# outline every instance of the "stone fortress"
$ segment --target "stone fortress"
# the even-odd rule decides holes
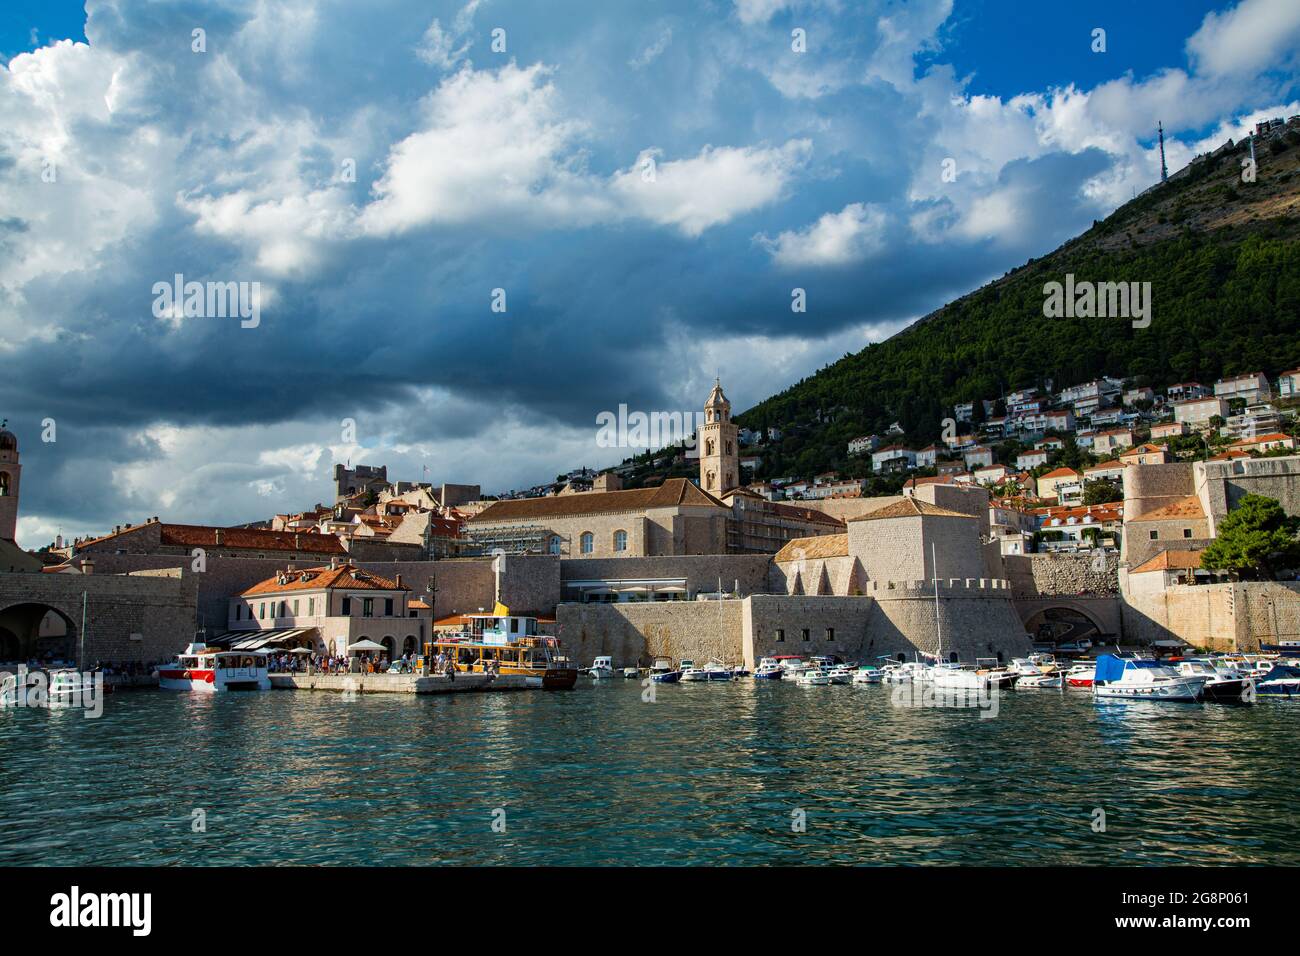
[[[1196,577],[1194,559],[1234,503],[1251,491],[1278,498],[1290,513],[1300,513],[1300,457],[1131,466],[1124,471],[1125,515],[1122,554],[1001,554],[986,488],[972,485],[920,484],[888,498],[845,500],[834,514],[760,499],[732,484],[740,472],[730,407],[718,383],[708,397],[697,483],[674,478],[655,488],[621,489],[615,475],[600,476],[588,491],[491,502],[465,520],[480,545],[500,541],[506,558],[409,556],[407,549],[359,548],[332,535],[168,524],[155,519],[75,544],[61,565],[46,565],[14,544],[20,469],[16,437],[0,431],[0,533],[0,582],[0,658],[26,657],[47,638],[79,644],[83,599],[87,607],[86,659],[159,661],[173,655],[198,627],[225,628],[230,597],[276,574],[338,560],[405,583],[431,606],[435,621],[490,608],[498,598],[516,612],[538,616],[581,664],[607,653],[620,665],[649,664],[655,655],[752,664],[767,654],[830,654],[859,661],[936,652],[962,661],[1023,655],[1040,626],[1064,612],[1078,635],[1126,645],[1182,637],[1200,646],[1247,648],[1300,632],[1300,583],[1206,581]],[[360,467],[335,471],[340,496],[366,494],[388,480],[384,469]],[[443,486],[445,499],[477,496],[474,486]]]

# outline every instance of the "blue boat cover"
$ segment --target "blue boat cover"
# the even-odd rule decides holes
[[[1112,654],[1099,655],[1096,661],[1095,676],[1095,682],[1106,682],[1120,680],[1124,669],[1124,661]]]
[[[1110,654],[1098,655],[1094,680],[1100,682],[1107,682],[1120,680],[1126,666],[1134,668],[1152,668],[1164,666],[1161,661],[1149,659],[1120,658]]]

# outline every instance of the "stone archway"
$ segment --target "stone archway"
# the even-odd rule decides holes
[[[1024,620],[1026,632],[1036,638],[1057,643],[1085,638],[1093,638],[1106,633],[1103,623],[1090,612],[1077,605],[1062,603],[1037,609]]]
[[[36,601],[25,601],[12,604],[0,609],[0,661],[18,661],[55,659],[72,661],[76,654],[77,626],[67,612],[51,605]]]

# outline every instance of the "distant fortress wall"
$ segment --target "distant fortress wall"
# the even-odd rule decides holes
[[[563,649],[585,667],[598,655],[612,655],[616,666],[648,665],[657,654],[702,663],[712,658],[753,667],[762,656],[824,654],[864,662],[883,655],[911,657],[918,651],[933,653],[938,649],[933,585],[881,588],[878,596],[773,595],[757,594],[742,600],[609,604],[561,604],[556,612]],[[1031,647],[1010,598],[1008,582],[976,579],[944,581],[939,587],[939,620],[943,630],[943,653],[971,663],[978,657],[1023,656]]]

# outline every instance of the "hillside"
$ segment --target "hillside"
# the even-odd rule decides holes
[[[1193,163],[1165,184],[1144,193],[1060,248],[937,310],[891,338],[846,357],[736,417],[741,425],[757,429],[773,425],[785,431],[781,441],[764,448],[762,476],[805,475],[832,469],[863,473],[862,462],[848,462],[845,445],[855,435],[881,433],[898,420],[913,443],[936,440],[953,403],[993,399],[1018,388],[1051,384],[1057,389],[1108,374],[1158,388],[1188,379],[1210,383],[1225,374],[1260,371],[1272,374],[1300,366],[1300,134],[1292,130],[1274,149],[1257,145],[1258,180],[1251,185],[1239,182],[1244,147]],[[1150,327],[1137,329],[1121,318],[1049,319],[1043,317],[1044,283],[1063,280],[1066,273],[1091,281],[1151,281],[1153,307]]]
[[[783,432],[781,440],[747,450],[764,458],[754,477],[809,476],[829,469],[857,477],[869,473],[869,460],[847,458],[846,444],[852,437],[884,431],[897,420],[915,448],[936,439],[954,403],[994,399],[1020,387],[1051,385],[1057,389],[1108,374],[1158,388],[1181,381],[1212,382],[1225,374],[1260,371],[1274,375],[1300,364],[1300,136],[1293,128],[1272,146],[1256,142],[1257,182],[1246,185],[1239,180],[1246,145],[1197,160],[1054,251],[929,314],[897,334],[834,363],[737,416],[739,425],[761,431],[772,425]],[[1063,280],[1067,272],[1078,280],[1152,282],[1151,326],[1136,330],[1123,318],[1051,319],[1043,317],[1044,283]],[[665,476],[693,474],[694,460],[669,464],[661,451],[636,457],[629,484],[655,484]]]

